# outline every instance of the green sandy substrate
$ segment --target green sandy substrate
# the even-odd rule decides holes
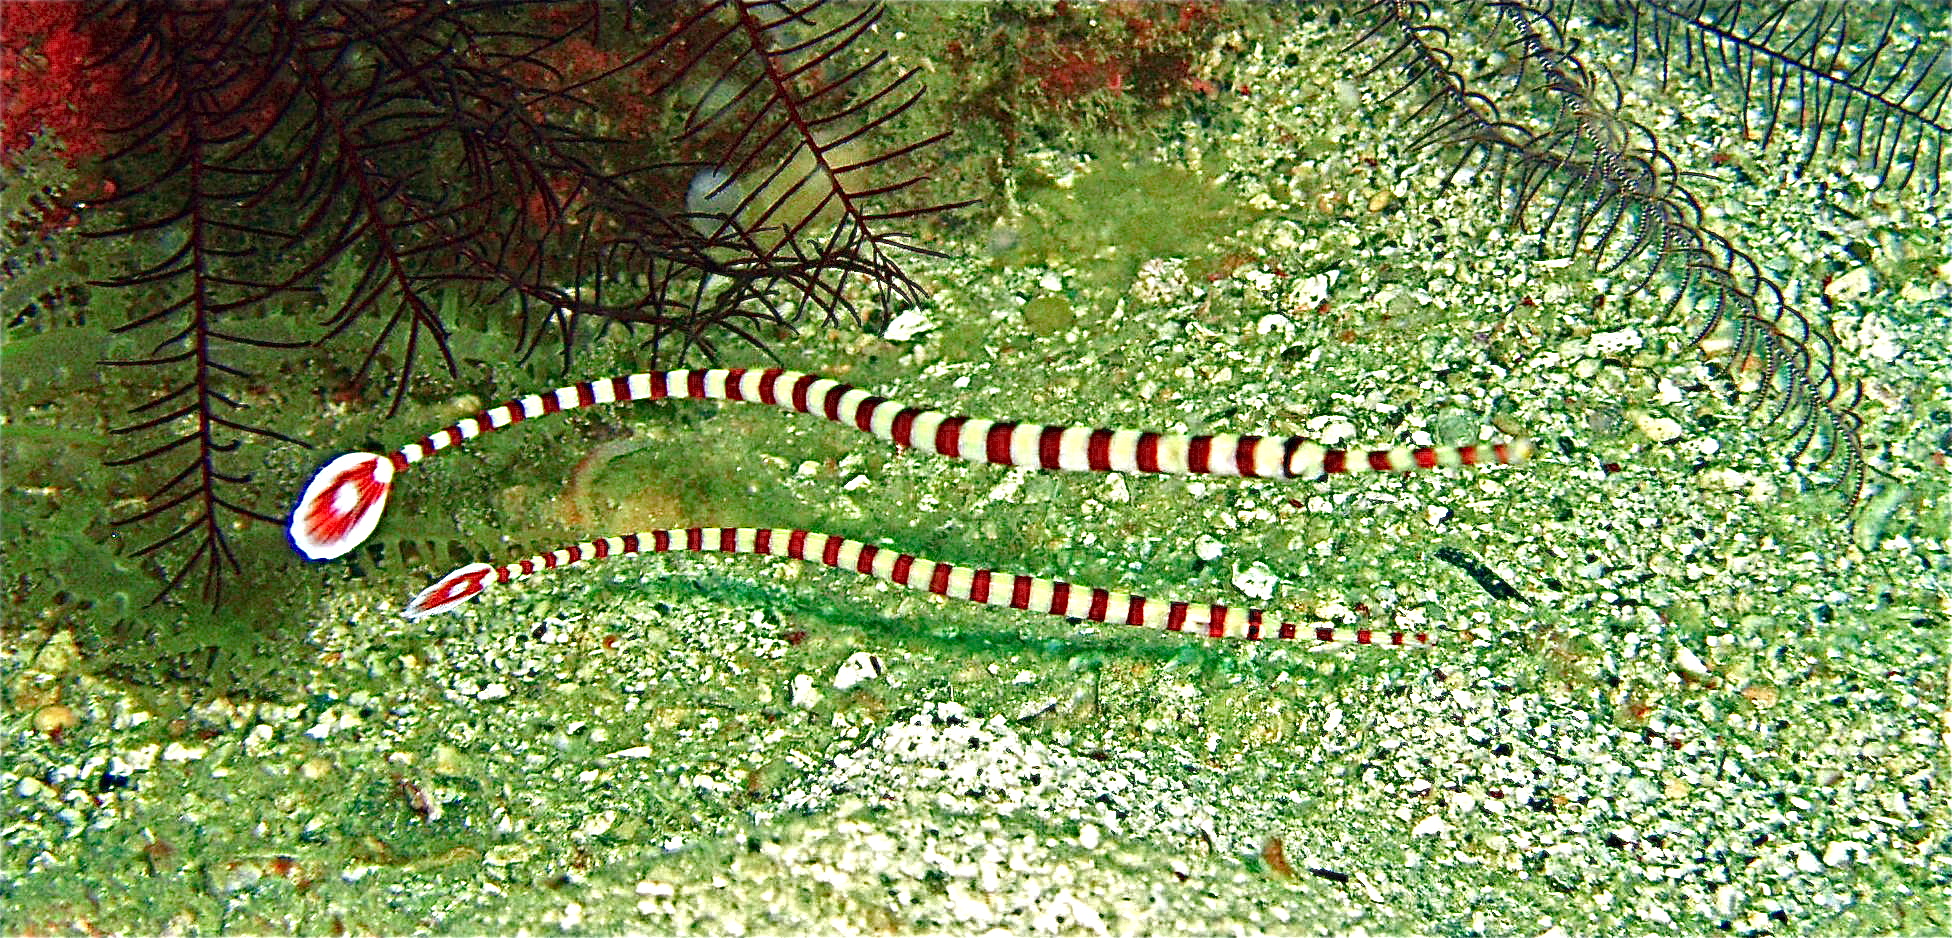
[[[580,497],[612,519],[655,518],[688,504],[692,523],[804,525],[947,560],[1198,602],[1220,601],[1485,636],[1420,652],[1225,645],[968,607],[788,561],[677,556],[618,560],[501,589],[458,614],[406,623],[398,596],[349,581],[311,630],[302,693],[271,701],[206,700],[182,711],[90,673],[67,636],[8,627],[0,651],[11,707],[0,770],[0,932],[854,932],[1927,933],[1952,929],[1947,912],[1947,446],[1952,360],[1944,319],[1952,225],[1889,193],[1858,240],[1907,245],[1915,262],[1875,268],[1867,293],[1825,297],[1852,372],[1867,380],[1865,435],[1881,473],[1858,530],[1836,521],[1837,493],[1783,465],[1781,435],[1724,400],[1678,324],[1595,303],[1591,264],[1541,261],[1470,186],[1439,190],[1443,156],[1404,154],[1400,112],[1346,101],[1334,33],[1239,43],[1238,81],[1256,89],[1217,133],[1115,155],[1036,150],[1037,178],[985,242],[939,246],[971,261],[917,264],[938,303],[897,342],[816,331],[787,360],[904,401],[989,417],[1172,430],[1343,434],[1359,442],[1470,441],[1495,424],[1548,442],[1539,461],[1521,469],[1289,483],[1036,474],[921,457],[799,415],[740,405],[642,404],[627,419],[647,447],[607,449]],[[1733,192],[1755,250],[1812,270],[1816,182],[1795,180],[1775,192]],[[556,465],[507,467],[511,501],[557,490],[578,453]],[[444,471],[438,459],[405,478],[396,512],[446,518],[412,487]],[[1201,237],[1096,243],[1097,234],[1178,224]],[[1480,564],[1522,596],[1498,599],[1439,549]],[[54,695],[80,722],[58,735],[33,728]]]

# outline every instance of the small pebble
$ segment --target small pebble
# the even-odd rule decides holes
[[[1636,411],[1629,415],[1636,427],[1649,439],[1658,443],[1667,443],[1679,438],[1684,431],[1678,421],[1665,417],[1656,417],[1642,412]]]
[[[837,690],[847,690],[879,676],[883,673],[884,669],[879,657],[866,651],[859,651],[851,655],[838,669],[830,685]]]
[[[72,728],[78,724],[78,717],[71,708],[61,704],[53,704],[39,708],[33,715],[33,726],[36,731],[45,734],[59,733]]]
[[[1707,665],[1689,648],[1684,645],[1677,649],[1675,657],[1675,665],[1682,675],[1693,680],[1700,680],[1710,677],[1711,673]]]
[[[1869,294],[1873,288],[1873,280],[1869,268],[1860,266],[1835,277],[1824,288],[1824,294],[1834,300],[1847,301],[1861,299]]]
[[[1245,569],[1236,571],[1231,581],[1233,586],[1247,596],[1264,602],[1270,600],[1280,583],[1280,578],[1276,575],[1262,562],[1256,560]]]
[[[795,676],[792,681],[792,690],[790,700],[794,706],[804,709],[810,709],[818,704],[822,698],[822,694],[815,686],[815,682],[811,675],[802,673]]]

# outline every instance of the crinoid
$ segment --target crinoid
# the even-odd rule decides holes
[[[231,541],[239,526],[272,519],[249,492],[257,446],[300,442],[303,413],[266,413],[265,365],[311,347],[356,395],[370,377],[390,381],[396,409],[428,361],[457,373],[456,341],[497,338],[507,358],[554,346],[567,362],[582,335],[615,325],[632,331],[649,361],[713,356],[726,340],[760,346],[807,317],[869,325],[922,295],[899,258],[928,250],[901,229],[950,206],[920,197],[902,162],[944,135],[893,136],[921,89],[913,71],[879,78],[884,57],[854,48],[877,24],[881,8],[731,0],[651,6],[327,1],[305,5],[96,3],[78,24],[98,52],[92,74],[118,76],[123,107],[102,163],[120,185],[89,209],[93,236],[125,243],[138,261],[98,277],[95,286],[126,297],[133,311],[115,329],[138,347],[113,363],[150,380],[116,433],[135,443],[111,464],[140,475],[143,495],[115,524],[152,535],[134,553],[151,558],[162,596],[194,583],[213,604],[240,569]],[[352,364],[332,361],[346,343],[358,350]]]
[[[1792,165],[1800,172],[1823,153],[1855,159],[1868,188],[1909,185],[1936,194],[1952,124],[1945,111],[1952,84],[1926,40],[1923,18],[1900,3],[1878,8],[1849,4],[1588,3],[1504,0],[1440,10],[1417,0],[1381,0],[1364,11],[1373,20],[1362,40],[1385,48],[1371,74],[1395,75],[1390,93],[1420,93],[1424,130],[1415,145],[1453,147],[1458,155],[1451,173],[1506,191],[1513,226],[1540,232],[1540,250],[1590,254],[1601,273],[1633,284],[1626,296],[1650,291],[1666,309],[1695,318],[1694,343],[1719,360],[1739,390],[1774,422],[1787,421],[1793,461],[1806,451],[1833,465],[1838,485],[1854,508],[1863,492],[1866,472],[1855,385],[1840,375],[1832,332],[1797,304],[1771,269],[1719,229],[1696,192],[1707,173],[1683,163],[1650,124],[1628,115],[1623,82],[1640,76],[1661,85],[1685,76],[1723,92],[1758,154],[1784,135],[1799,140]],[[1605,41],[1623,46],[1629,74],[1616,77],[1589,52]],[[1488,78],[1475,68],[1490,49],[1508,50],[1506,66]]]
[[[757,402],[820,416],[897,444],[977,462],[1050,470],[1299,478],[1363,471],[1399,471],[1521,463],[1533,452],[1528,440],[1471,445],[1402,447],[1361,452],[1330,448],[1300,437],[1244,435],[1188,435],[995,421],[909,407],[831,380],[793,371],[732,369],[635,374],[570,386],[496,406],[386,455],[358,452],[341,455],[322,468],[298,499],[289,527],[294,546],[312,560],[336,559],[363,543],[377,527],[397,475],[427,457],[497,428],[579,407],[669,398]],[[1430,644],[1434,634],[1277,622],[1258,609],[1235,610],[1223,605],[1193,606],[1034,577],[941,563],[843,538],[796,529],[695,528],[609,536],[497,567],[479,563],[457,569],[415,597],[403,614],[415,618],[453,609],[493,585],[546,570],[626,553],[682,551],[767,554],[826,564],[950,598],[1099,622],[1248,640],[1302,639],[1331,644]]]

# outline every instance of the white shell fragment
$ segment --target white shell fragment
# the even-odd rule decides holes
[[[1672,418],[1654,416],[1641,411],[1632,411],[1629,416],[1636,428],[1651,441],[1658,443],[1669,443],[1681,437],[1684,431],[1682,425]]]
[[[885,670],[880,659],[871,652],[859,651],[850,656],[838,669],[832,681],[832,687],[837,690],[847,690],[880,676]]]
[[[795,675],[791,683],[791,703],[796,707],[803,709],[811,709],[821,701],[823,695],[815,686],[811,675],[803,673]]]
[[[1712,673],[1704,662],[1688,646],[1679,646],[1674,657],[1674,663],[1678,672],[1690,680],[1700,681],[1712,678]]]

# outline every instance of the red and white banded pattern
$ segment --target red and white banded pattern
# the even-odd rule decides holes
[[[1040,469],[1277,477],[1313,477],[1330,473],[1393,471],[1515,463],[1528,459],[1533,449],[1528,440],[1448,447],[1402,447],[1364,451],[1332,449],[1300,437],[1222,434],[1207,436],[1033,424],[958,416],[907,406],[833,380],[788,370],[707,369],[641,373],[583,383],[497,405],[387,455],[359,452],[339,456],[313,477],[294,511],[290,531],[296,548],[314,560],[343,556],[370,535],[385,504],[394,476],[424,458],[492,430],[560,411],[600,404],[674,398],[757,402],[808,413],[856,428],[896,444],[972,461]]]
[[[501,566],[475,563],[453,571],[417,595],[403,611],[408,618],[418,618],[454,609],[490,587],[547,570],[610,556],[681,551],[756,554],[791,558],[856,572],[910,588],[956,599],[1096,622],[1247,641],[1275,639],[1314,641],[1318,643],[1409,646],[1434,644],[1438,637],[1428,632],[1391,632],[1317,624],[1299,624],[1272,620],[1261,610],[1154,600],[1132,594],[1078,586],[1062,581],[943,563],[841,537],[796,529],[698,527],[648,531],[585,542]]]

